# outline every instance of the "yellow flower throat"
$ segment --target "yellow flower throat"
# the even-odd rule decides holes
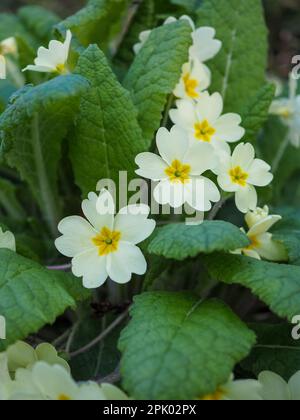
[[[115,231],[111,231],[108,227],[104,227],[98,235],[92,239],[92,242],[98,247],[99,255],[101,256],[105,256],[118,250],[119,244],[121,237],[121,232]]]
[[[196,89],[199,87],[199,83],[196,79],[192,79],[191,80],[189,72],[187,74],[183,76],[184,86],[185,84],[185,89],[186,93],[190,98],[195,99],[199,98],[199,95]]]
[[[181,163],[179,160],[174,160],[171,166],[165,170],[165,172],[168,176],[171,182],[176,183],[180,183],[184,184],[190,181],[190,174],[191,168],[189,165]]]
[[[242,170],[243,169],[239,166],[236,167],[231,169],[229,172],[230,177],[232,182],[241,186],[244,187],[247,185],[247,180],[249,176],[249,174]]]
[[[204,121],[196,123],[194,127],[195,131],[195,135],[196,139],[206,142],[210,142],[211,141],[211,137],[215,134],[216,130],[211,126],[207,120],[204,120]]]

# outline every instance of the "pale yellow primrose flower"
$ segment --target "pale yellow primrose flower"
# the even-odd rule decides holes
[[[265,161],[255,158],[255,148],[249,143],[240,143],[235,149],[232,155],[225,152],[220,155],[220,162],[214,172],[218,175],[218,182],[221,188],[226,192],[235,193],[235,200],[237,208],[243,213],[246,213],[250,210],[254,210],[257,208],[258,198],[255,187],[264,187],[270,184],[273,180],[273,176],[270,172],[271,168]]]
[[[10,37],[0,42],[0,79],[6,79],[6,62],[5,55],[10,54],[16,54],[17,52],[17,45],[16,41],[14,37]]]
[[[247,401],[251,401],[262,400],[260,393],[262,389],[261,385],[258,381],[254,380],[236,380],[235,382],[233,375],[225,385],[219,386],[215,393],[202,397],[201,400],[212,401],[238,401],[242,400]]]
[[[260,394],[263,400],[272,401],[284,401],[288,400],[293,401],[300,401],[300,370],[290,379],[288,383],[280,376],[272,372],[266,371],[260,374],[258,380],[262,387]]]
[[[180,80],[173,93],[174,93],[175,97],[177,98],[189,100],[195,100],[199,99],[202,92],[208,89],[210,85],[211,81],[211,73],[207,66],[203,64],[197,59],[191,59],[189,63],[184,64],[182,68],[182,75]]]
[[[69,29],[66,34],[66,38],[63,43],[59,41],[55,40],[50,41],[48,49],[44,47],[40,47],[37,53],[37,57],[34,61],[34,65],[30,65],[26,67],[23,71],[32,71],[46,73],[51,73],[64,74],[68,73],[67,64],[72,37],[72,33]]]
[[[209,211],[212,207],[211,202],[216,202],[220,200],[220,194],[218,189],[214,183],[208,178],[202,175],[207,171],[213,169],[217,166],[218,160],[213,149],[209,144],[197,143],[191,146],[187,134],[177,126],[173,126],[170,132],[165,128],[160,128],[157,134],[156,139],[157,146],[160,156],[148,152],[139,154],[135,161],[139,168],[136,172],[139,176],[159,182],[154,191],[154,197],[157,203],[164,205],[168,204],[174,208],[178,208],[182,206],[186,203],[198,211]]]
[[[13,376],[18,369],[22,368],[27,369],[31,369],[37,361],[43,361],[51,365],[60,365],[69,372],[70,368],[67,362],[59,356],[55,348],[51,344],[45,343],[38,345],[35,349],[28,344],[20,341],[15,344],[9,347],[7,351],[8,367],[10,374]]]
[[[222,42],[216,39],[215,38],[216,32],[214,28],[210,27],[201,27],[196,30],[193,20],[189,16],[185,15],[179,19],[187,21],[190,25],[192,29],[192,35],[193,43],[189,51],[190,59],[195,59],[201,62],[205,62],[213,58],[220,50],[222,46]],[[148,39],[151,33],[151,30],[147,30],[142,32],[139,37],[139,43],[135,44],[134,48],[134,52],[137,54],[142,48]],[[164,25],[170,24],[178,21],[175,17],[169,17],[164,23]]]
[[[280,261],[286,261],[288,258],[285,248],[282,244],[273,240],[273,235],[268,232],[276,223],[282,219],[282,217],[278,215],[269,215],[269,209],[266,205],[263,209],[259,208],[253,211],[248,212],[245,219],[249,229],[247,235],[252,243],[246,248],[234,251],[233,254],[242,254],[259,260],[264,259],[275,262]]]
[[[15,252],[16,250],[16,243],[14,235],[9,231],[3,232],[2,228],[0,226],[0,249],[3,248],[8,249]]]
[[[208,143],[212,145],[216,151],[223,150],[229,153],[230,149],[227,143],[231,143],[239,141],[245,135],[245,129],[240,126],[242,119],[238,114],[233,113],[229,113],[222,115],[223,109],[223,101],[222,97],[218,92],[211,95],[207,92],[203,92],[196,102],[185,100],[180,100],[176,102],[177,108],[170,111],[170,117],[173,123],[186,131],[189,136],[191,144],[196,142],[201,143]]]
[[[297,95],[297,91],[298,81],[290,73],[289,86],[289,97],[287,98],[278,99],[274,100],[270,108],[270,112],[271,114],[279,116],[283,124],[288,127],[289,131],[288,135],[290,142],[294,147],[299,148],[300,146],[300,95]]]
[[[94,382],[89,382],[78,384],[73,380],[69,372],[61,366],[57,365],[52,366],[44,362],[36,362],[31,370],[25,369],[18,369],[16,373],[16,378],[13,384],[9,397],[10,400],[50,400],[54,401],[85,400],[125,400],[129,398],[120,390],[112,385],[107,384],[99,385]]]
[[[72,258],[72,269],[74,276],[83,277],[83,285],[87,288],[97,288],[104,284],[108,276],[115,282],[122,284],[129,282],[133,273],[140,275],[145,274],[147,267],[145,258],[141,251],[136,245],[142,242],[152,234],[156,225],[154,220],[148,219],[150,208],[145,205],[134,205],[123,208],[115,217],[115,204],[111,195],[107,190],[102,190],[99,197],[94,193],[90,193],[87,200],[82,202],[82,210],[88,221],[81,217],[75,216],[67,217],[60,222],[58,229],[63,235],[55,241],[56,248],[64,255]]]
[[[0,353],[0,401],[7,400],[9,397],[12,389],[13,383],[13,382],[10,376],[8,368],[8,361],[7,354],[5,353]]]

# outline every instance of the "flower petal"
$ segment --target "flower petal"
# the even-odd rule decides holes
[[[75,256],[72,261],[72,270],[73,274],[77,277],[83,277],[83,284],[85,288],[92,289],[97,288],[104,284],[108,276],[106,266],[107,260],[107,256],[100,256],[97,247],[94,246],[94,248],[82,253]]]
[[[241,117],[237,114],[229,113],[231,114],[226,114],[220,117],[216,122],[214,126],[216,130],[214,137],[219,140],[222,140],[228,142],[234,142],[238,141],[243,137],[245,133],[245,129],[240,126],[242,121]]]
[[[262,390],[260,392],[264,400],[273,401],[277,401],[290,400],[291,398],[288,387],[287,383],[278,375],[272,372],[267,372],[267,371],[260,374],[258,379],[262,386]]]
[[[136,172],[141,177],[155,181],[163,180],[168,178],[168,177],[165,171],[168,166],[161,157],[152,153],[147,152],[139,154],[136,158],[135,161],[139,168]]]
[[[218,163],[218,159],[214,151],[214,148],[209,144],[201,142],[194,143],[189,149],[187,153],[184,158],[184,163],[191,166],[191,175],[201,175],[208,170],[212,170],[216,167]]]
[[[130,209],[134,207],[127,207],[127,214],[125,213],[125,209],[123,209],[123,213],[124,214],[120,213],[116,216],[115,221],[114,230],[121,232],[121,237],[122,241],[130,242],[135,245],[142,242],[152,234],[155,228],[156,224],[155,220],[147,219],[148,215],[142,214],[136,215],[131,213]],[[149,208],[148,214],[149,214],[150,209]]]
[[[193,130],[195,122],[196,122],[196,109],[195,105],[192,101],[188,100],[179,100],[176,102],[177,108],[178,109],[172,109],[169,114],[172,121],[175,124],[186,130]]]
[[[235,167],[239,166],[244,170],[249,170],[251,164],[252,164],[255,157],[255,150],[253,146],[249,143],[240,143],[235,149],[232,155],[232,166]]]
[[[257,203],[258,199],[256,190],[253,186],[249,185],[246,186],[239,189],[236,193],[235,198],[236,205],[239,210],[243,213],[247,213],[249,210],[253,210],[257,207]]]
[[[96,231],[92,227],[86,220],[81,217],[77,216],[71,216],[62,220],[58,226],[58,230],[64,235],[55,240],[55,246],[60,253],[68,257],[73,257],[78,254],[93,248],[92,238],[96,235]]]
[[[105,189],[101,191],[99,196],[94,192],[89,193],[88,198],[82,202],[82,209],[84,214],[89,221],[92,225],[98,232],[102,230],[103,227],[107,227],[111,229],[113,225],[115,208],[114,203],[113,196]]]
[[[175,125],[169,132],[166,128],[160,128],[157,134],[156,139],[158,149],[161,156],[166,163],[170,166],[175,159],[182,161],[188,149],[189,145],[189,140],[188,136],[184,130],[179,127]]]
[[[136,274],[141,275],[145,274],[147,268],[147,264],[144,256],[139,248],[132,244],[125,242],[121,241],[117,252],[108,255],[107,269],[110,278],[117,283],[122,284],[128,283],[131,279],[133,273]]]
[[[166,180],[159,183],[155,188],[153,194],[156,202],[162,205],[170,204],[170,206],[174,208],[178,208],[182,206],[185,202],[185,185],[181,183],[173,183],[168,180]]]
[[[258,159],[255,159],[251,166],[249,170],[249,175],[248,182],[256,186],[264,187],[270,184],[272,181],[274,177],[270,172],[271,168],[267,163],[262,160]]]

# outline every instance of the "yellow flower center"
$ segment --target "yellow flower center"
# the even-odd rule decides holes
[[[208,401],[218,401],[222,400],[225,394],[225,392],[220,388],[218,388],[215,393],[204,396],[206,397],[201,398],[201,400]]]
[[[68,70],[65,64],[58,64],[56,67],[56,72],[61,75],[63,75],[68,74]]]
[[[240,166],[236,166],[238,167],[232,168],[229,172],[229,174],[233,183],[237,184],[243,187],[247,186],[247,182],[246,182],[249,176],[249,174],[243,171],[241,167]]]
[[[64,394],[60,394],[62,395],[59,395],[58,400],[61,401],[70,401],[71,399],[70,397]]]
[[[185,84],[185,90],[187,94],[190,98],[195,99],[199,98],[199,95],[197,91],[196,90],[199,86],[199,82],[195,79],[191,79],[190,77],[190,73],[188,73],[183,76],[184,86]]]
[[[104,227],[98,235],[92,239],[92,242],[98,247],[100,256],[105,256],[118,250],[119,242],[121,238],[121,232],[115,231],[111,231],[108,227]]]
[[[171,182],[175,183],[179,183],[180,182],[183,184],[189,182],[190,178],[190,174],[191,168],[190,166],[186,164],[182,164],[179,160],[174,160],[171,166],[165,170],[165,172],[168,176]]]
[[[279,114],[282,118],[289,119],[291,116],[292,118],[293,113],[292,109],[288,107],[283,107],[279,109]]]
[[[257,237],[255,236],[249,236],[249,240],[251,241],[251,244],[245,249],[249,250],[256,249],[260,247],[260,243]]]
[[[199,140],[206,142],[210,142],[211,141],[211,137],[215,134],[216,130],[211,126],[207,120],[204,120],[204,121],[196,123],[194,127],[195,129],[195,137]]]

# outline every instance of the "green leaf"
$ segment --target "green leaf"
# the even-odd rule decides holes
[[[203,6],[199,10],[198,26],[213,26],[216,30],[217,38],[221,40],[223,44],[222,49],[219,53],[209,64],[214,76],[212,85],[210,89],[212,92],[217,91],[221,93],[225,102],[225,111],[240,113],[241,109],[245,108],[251,101],[253,93],[258,91],[264,83],[265,79],[265,73],[267,62],[267,32],[264,18],[264,14],[261,0],[203,0]]]
[[[122,352],[121,369],[124,387],[135,399],[159,400],[183,400],[194,399],[214,392],[222,384],[226,383],[236,363],[246,357],[255,341],[255,336],[223,303],[213,300],[204,302],[189,294],[161,292],[146,293],[135,298],[135,303],[131,312],[132,320],[123,332],[118,346]]]
[[[142,127],[143,133],[149,148],[153,139],[155,133],[160,126],[164,109],[167,101],[167,97],[171,94],[180,78],[182,66],[188,59],[188,53],[189,47],[192,41],[191,36],[191,29],[188,23],[182,21],[172,24],[163,26],[153,30],[147,42],[137,56],[130,69],[124,83],[125,87],[131,92],[134,103],[138,109],[140,126]]]
[[[243,232],[235,226],[229,223],[221,221],[206,221],[198,226],[191,226],[184,224],[171,224],[156,230],[156,233],[148,248],[150,253],[165,257],[170,259],[181,260],[191,257],[195,257],[201,253],[209,254],[218,251],[231,251],[249,246],[249,240]]]
[[[4,179],[0,179],[0,208],[4,209],[6,213],[11,219],[19,221],[23,221],[26,217],[25,211],[20,204],[17,195],[17,186],[10,181]]]
[[[69,28],[82,44],[84,46],[88,46],[93,43],[97,43],[104,49],[106,48],[111,36],[114,32],[115,26],[120,21],[123,14],[128,3],[128,0],[89,0],[86,6],[77,12],[76,14],[69,17],[58,25],[57,26],[58,32],[63,32]]]
[[[87,298],[89,295],[88,291],[82,287],[79,280],[65,273],[49,271],[40,265],[17,254],[8,250],[0,249],[0,314],[6,318],[7,339],[0,341],[0,351],[4,351],[8,346],[14,343],[18,340],[22,340],[28,337],[28,335],[38,332],[44,325],[53,323],[67,308],[76,306],[76,301]]]
[[[288,253],[290,263],[296,265],[300,265],[300,211],[296,209],[290,208],[283,209],[278,209],[278,213],[275,209],[275,213],[281,214],[283,218],[280,222],[276,224],[272,230],[274,240],[282,243],[285,247]]]
[[[56,232],[56,224],[59,218],[59,206],[57,182],[58,178],[58,166],[61,156],[61,144],[73,120],[74,115],[78,108],[82,92],[88,89],[88,82],[78,74],[58,77],[37,87],[26,87],[17,94],[10,105],[0,118],[0,129],[2,133],[2,145],[7,162],[12,167],[17,169],[22,177],[29,185],[35,198],[51,228],[53,233]]]
[[[71,359],[70,364],[74,380],[81,381],[91,380],[91,378],[103,378],[114,372],[119,363],[120,357],[120,353],[117,348],[117,343],[119,339],[121,331],[124,327],[124,325],[120,325],[112,331],[111,334],[91,349],[78,356]],[[87,345],[101,334],[104,329],[108,327],[115,317],[109,314],[98,318],[95,314],[92,318],[89,314],[82,318],[75,334],[72,344],[71,351],[75,351]]]
[[[212,277],[220,281],[230,284],[239,284],[248,288],[264,302],[269,306],[271,310],[279,316],[291,320],[295,315],[300,314],[300,267],[290,265],[278,264],[260,261],[246,257],[233,255],[217,254],[203,257],[204,262]]]
[[[249,326],[257,335],[257,344],[253,349],[249,357],[241,363],[242,368],[248,372],[257,376],[263,371],[269,370],[276,373],[281,376],[287,381],[299,370],[300,362],[300,340],[297,341],[292,338],[292,332],[293,326],[289,324],[279,324],[275,325],[261,324],[250,324]]]
[[[103,53],[95,46],[90,46],[80,58],[77,69],[78,73],[90,80],[91,88],[86,90],[83,94],[74,137],[70,144],[70,153],[76,180],[81,189],[84,196],[95,189],[97,182],[101,179],[112,179],[119,185],[119,171],[127,171],[129,179],[134,176],[135,165],[134,161],[137,154],[147,149],[137,122],[137,113],[131,101],[129,93],[121,86],[112,72]]]
[[[54,26],[59,22],[59,17],[52,12],[40,6],[35,5],[33,6],[27,6],[23,7],[17,12],[21,22],[24,26],[37,40],[43,44],[49,42],[53,37],[52,31]]]
[[[270,106],[274,98],[275,90],[275,86],[271,84],[267,84],[260,88],[256,94],[252,96],[249,102],[244,110],[242,110],[241,114],[243,122],[242,124],[246,131],[245,137],[247,141],[255,142],[255,141],[260,130],[268,119]]]
[[[155,9],[154,0],[148,0],[141,3],[130,27],[119,48],[118,52],[116,56],[116,60],[118,64],[120,63],[128,65],[132,62],[135,57],[133,49],[134,45],[139,41],[139,36],[141,32],[147,30],[152,29],[155,25],[156,21],[155,16]]]
[[[202,0],[171,0],[171,2],[172,4],[180,6],[184,8],[190,13],[194,13],[199,8],[202,3]]]

